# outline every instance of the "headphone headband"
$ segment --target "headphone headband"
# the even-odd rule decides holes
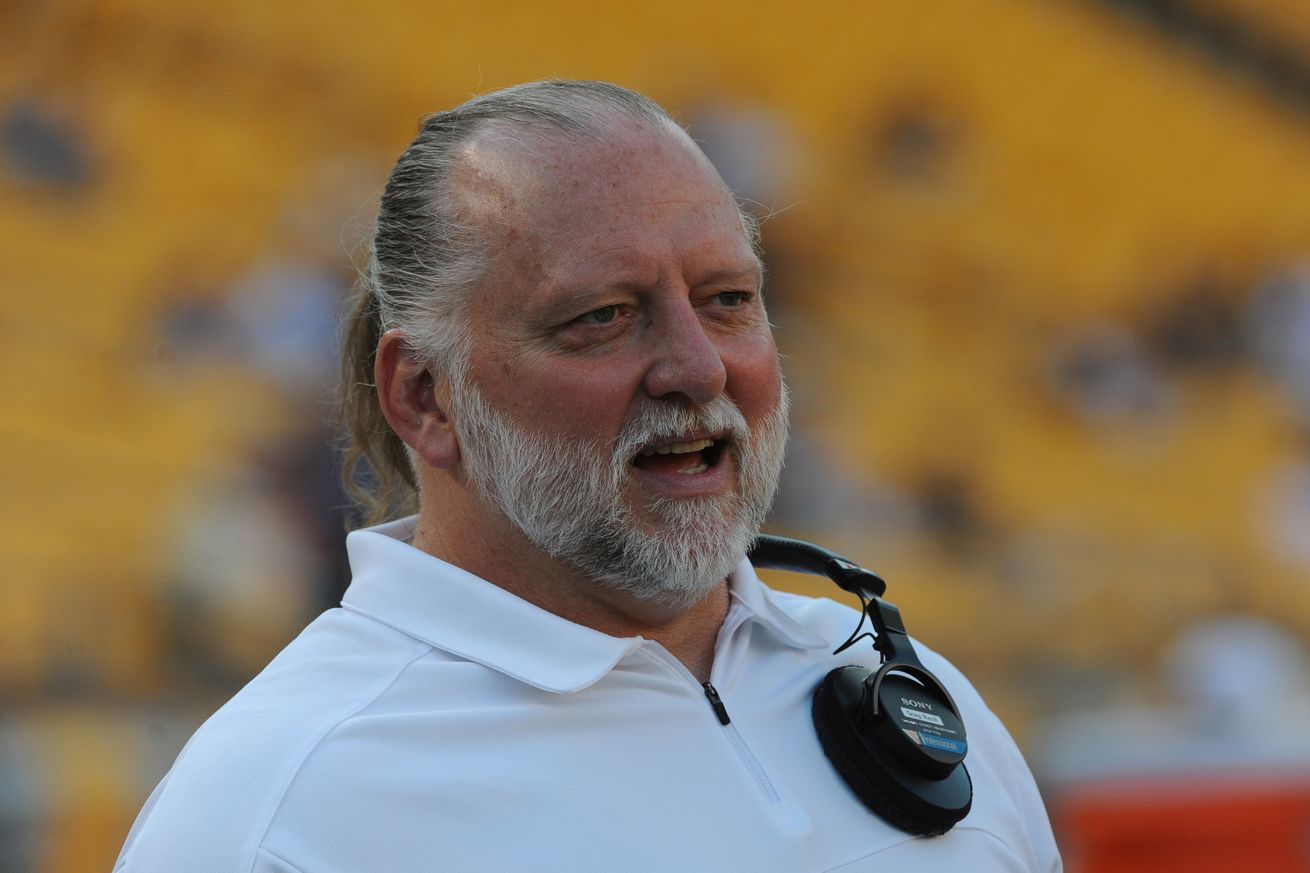
[[[866,598],[879,598],[886,591],[886,583],[880,577],[832,551],[805,541],[761,533],[748,551],[748,559],[757,567],[826,576],[844,590]]]

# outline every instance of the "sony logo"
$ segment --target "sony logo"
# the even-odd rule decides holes
[[[902,697],[901,702],[903,705],[916,708],[929,710],[930,711],[933,709],[932,704]]]

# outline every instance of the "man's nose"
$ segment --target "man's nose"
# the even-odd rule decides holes
[[[662,316],[660,326],[652,332],[651,339],[655,345],[653,361],[645,376],[645,389],[650,396],[661,399],[683,399],[697,406],[706,405],[722,394],[726,386],[727,374],[721,351],[691,306],[670,307]]]

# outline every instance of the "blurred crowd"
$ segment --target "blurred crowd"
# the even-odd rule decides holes
[[[842,75],[813,72],[799,93],[785,69],[745,81],[726,68],[695,82],[626,71],[680,117],[763,227],[768,300],[795,400],[792,442],[771,529],[824,542],[884,574],[913,631],[966,668],[1013,727],[1069,829],[1111,827],[1115,780],[1211,775],[1279,773],[1293,809],[1310,791],[1310,596],[1310,252],[1303,234],[1310,195],[1310,123],[1303,109],[1143,30],[1100,11],[1054,20],[1029,0],[1006,0],[986,24],[1007,37],[990,55],[967,21],[941,31],[902,22],[907,54],[868,49],[854,36]],[[322,46],[274,48],[254,15],[212,29],[199,14],[143,11],[188,59],[191,92],[159,71],[127,72],[104,13],[48,24],[34,3],[0,21],[44,53],[0,62],[0,234],[15,242],[0,317],[6,403],[0,421],[8,492],[0,502],[0,565],[9,568],[0,647],[0,870],[27,873],[105,869],[142,800],[192,727],[321,610],[337,602],[348,580],[342,534],[352,515],[338,482],[336,323],[384,173],[421,113],[460,101],[477,82],[411,84],[416,47],[375,50],[376,100],[357,100],[350,61],[334,72]],[[1056,86],[992,60],[1017,46],[1054,61],[1082,57]],[[285,73],[244,81],[215,46],[258,67],[286,55]],[[831,23],[823,51],[836,58],[847,28],[871,41],[871,29]],[[624,76],[600,54],[571,75]],[[563,70],[545,63],[527,72],[509,64],[494,84]],[[1204,156],[1196,167],[1167,154],[1181,140]],[[720,49],[708,31],[697,64]],[[1176,180],[1143,192],[1140,179]]]

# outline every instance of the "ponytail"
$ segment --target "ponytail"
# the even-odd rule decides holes
[[[376,297],[366,279],[361,277],[355,286],[349,311],[343,323],[341,364],[342,370],[341,413],[348,440],[343,462],[342,483],[346,492],[358,505],[364,527],[417,511],[417,487],[413,467],[404,444],[384,418],[376,392],[374,369],[377,347],[383,331]]]

